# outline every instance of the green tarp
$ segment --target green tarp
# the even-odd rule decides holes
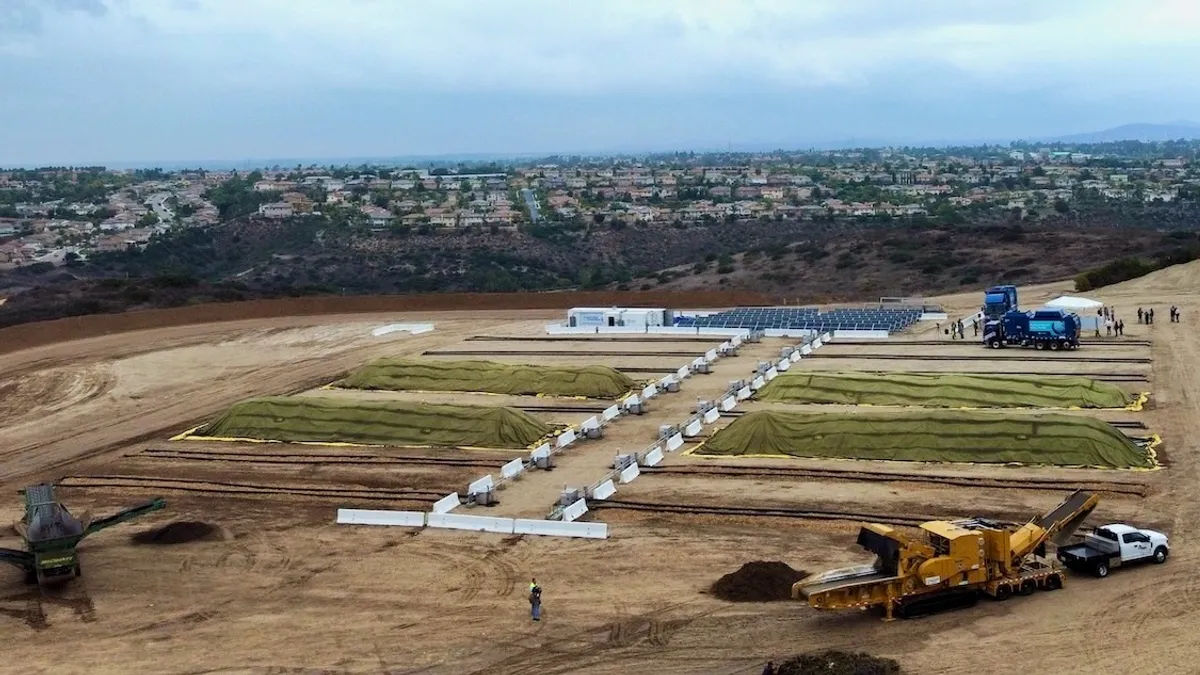
[[[234,405],[220,417],[196,431],[195,436],[302,442],[335,442],[365,444],[408,446],[523,448],[549,435],[554,429],[519,410],[502,407],[459,406],[401,402],[353,401],[313,397],[267,397],[244,401]]]
[[[608,366],[593,365],[577,367],[565,366],[512,364],[475,360],[443,361],[422,361],[399,359],[378,359],[356,370],[335,385],[343,388],[400,391],[446,391],[479,392],[513,395],[577,396],[602,399],[613,399],[629,392],[638,385],[634,380]]]
[[[916,373],[802,372],[794,371],[779,376],[765,386],[757,395],[760,400],[777,402],[940,407],[1007,408],[1022,407],[1063,408],[1122,408],[1132,402],[1133,396],[1115,385],[1085,377],[1060,377],[1004,375],[923,374]]]
[[[938,411],[847,414],[756,411],[740,417],[701,446],[698,455],[789,455],[799,457],[951,462],[1010,463],[1127,468],[1153,466],[1148,453],[1106,422],[1079,415],[1055,414],[1002,415],[993,413],[958,411]]]

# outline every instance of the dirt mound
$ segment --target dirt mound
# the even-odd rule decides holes
[[[723,576],[711,586],[710,592],[717,598],[734,602],[761,602],[791,599],[791,586],[806,576],[806,572],[794,569],[785,563],[777,561],[754,561],[745,564],[737,571]]]
[[[216,527],[207,523],[194,521],[177,521],[155,529],[137,533],[131,537],[135,544],[170,545],[209,540],[219,538],[219,532]]]
[[[891,659],[875,657],[865,653],[851,653],[830,650],[799,655],[778,665],[776,671],[777,675],[901,675],[902,671],[898,663]]]

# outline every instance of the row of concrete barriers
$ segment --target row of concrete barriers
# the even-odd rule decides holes
[[[521,534],[583,538],[605,539],[609,535],[606,523],[491,517],[415,511],[393,511],[338,508],[337,524],[413,527],[421,527],[507,534]],[[587,505],[580,505],[585,511]]]

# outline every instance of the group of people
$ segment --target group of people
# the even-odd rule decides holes
[[[1151,325],[1154,323],[1154,309],[1150,308],[1145,310],[1139,307],[1137,311],[1138,323],[1142,324]],[[1180,323],[1180,311],[1178,307],[1173,305],[1169,309],[1169,321],[1173,323]]]
[[[1124,324],[1123,320],[1117,320],[1114,309],[1106,306],[1097,311],[1098,318],[1095,328],[1095,336],[1100,338],[1100,324],[1104,324],[1106,336],[1124,336]],[[1141,309],[1139,308],[1139,317],[1141,317]]]
[[[952,339],[965,339],[965,325],[962,319],[950,322],[949,328],[945,329],[945,333],[949,334]],[[975,337],[979,335],[979,324],[977,318],[973,318],[971,323]],[[943,332],[940,323],[936,325],[938,331]]]

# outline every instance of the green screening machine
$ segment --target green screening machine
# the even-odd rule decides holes
[[[25,500],[25,515],[14,527],[25,542],[25,550],[0,549],[0,561],[15,565],[25,571],[27,583],[36,583],[40,586],[59,584],[81,574],[76,548],[82,539],[99,531],[163,508],[167,504],[161,497],[118,512],[110,516],[93,520],[86,515],[81,519],[74,516],[57,500],[53,484],[42,484],[26,488],[23,492]]]

